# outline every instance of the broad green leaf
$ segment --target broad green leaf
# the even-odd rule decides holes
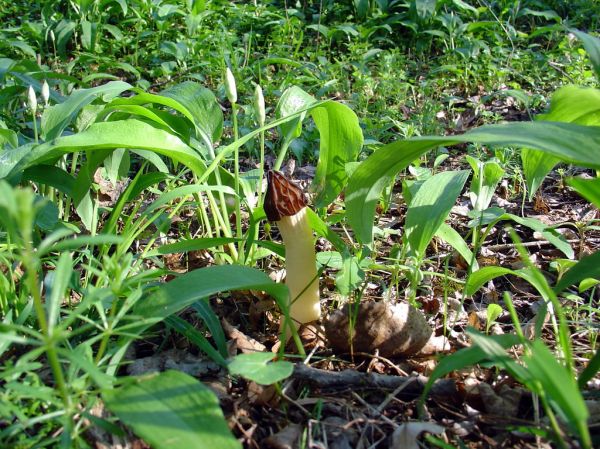
[[[262,385],[270,385],[285,379],[291,375],[293,371],[293,364],[286,361],[278,361],[272,362],[276,354],[272,353],[258,352],[253,353],[248,353],[235,356],[228,366],[229,373],[233,375],[238,375]]]
[[[138,378],[111,390],[104,390],[102,395],[107,408],[154,449],[171,449],[175,447],[190,449],[238,449],[242,446],[231,434],[219,405],[218,399],[210,389],[192,377],[178,371],[168,371]]]
[[[192,128],[188,120],[182,117],[174,115],[169,111],[160,110],[149,106],[145,106],[125,104],[119,104],[103,108],[96,121],[105,121],[104,118],[110,116],[112,120],[120,119],[144,117],[154,122],[164,129],[171,130],[182,138],[185,142],[189,142]],[[127,115],[124,117],[120,116]]]
[[[26,180],[50,186],[67,195],[71,196],[75,182],[75,178],[61,168],[51,165],[46,165],[40,164],[26,169],[23,173],[22,180]]]
[[[583,126],[568,123],[540,122],[529,123],[513,123],[484,126],[460,135],[448,137],[418,137],[385,145],[377,150],[358,167],[348,182],[346,197],[347,213],[348,219],[359,241],[367,244],[371,241],[375,208],[383,189],[394,179],[397,174],[422,154],[440,145],[451,145],[461,142],[474,142],[498,146],[513,146],[535,148],[543,151],[548,155],[556,156],[567,162],[593,168],[600,168],[600,127]]]
[[[297,86],[292,86],[283,93],[276,107],[276,117],[280,118],[284,118],[303,110],[315,102],[315,98]],[[283,145],[286,146],[294,139],[300,136],[302,127],[302,121],[305,119],[306,111],[292,120],[280,125],[281,133],[283,137]]]
[[[50,142],[36,146],[6,151],[0,154],[0,179],[12,175],[37,164],[55,160],[64,154],[87,150],[97,150],[123,148],[149,150],[168,157],[187,166],[197,173],[202,173],[206,168],[203,161],[196,152],[175,136],[141,121],[132,119],[120,121],[97,123],[92,125],[85,131],[72,135],[58,138]]]
[[[58,206],[53,202],[43,199],[37,207],[37,209],[34,221],[35,226],[37,226],[41,229],[47,231],[51,231],[58,223],[58,214],[59,216]],[[39,200],[39,196],[36,200]]]
[[[479,268],[477,261],[468,245],[460,234],[456,230],[446,223],[442,223],[435,233],[436,236],[444,241],[454,248],[463,258],[467,264],[472,265],[472,271],[477,271]]]
[[[555,293],[559,294],[568,287],[577,283],[587,278],[593,278],[600,279],[600,250],[588,256],[584,257],[574,266],[567,271],[560,279],[554,288]]]
[[[203,135],[207,137],[209,142],[212,144],[218,141],[221,137],[223,129],[223,113],[214,94],[208,89],[203,87],[197,83],[191,81],[187,81],[182,83],[175,85],[161,92],[162,96],[170,98],[176,101],[186,109],[187,109],[193,118],[193,122]]]
[[[314,202],[316,207],[324,207],[333,201],[347,184],[346,163],[355,162],[363,143],[363,134],[358,122],[358,118],[352,110],[343,104],[335,102],[328,102],[311,110],[311,115],[320,133],[320,153],[315,175],[311,187],[317,194]]]
[[[469,278],[465,286],[464,294],[468,296],[472,295],[485,284],[491,280],[501,276],[510,275],[514,275],[523,278],[534,286],[540,293],[544,295],[543,291],[544,291],[543,287],[537,283],[535,277],[525,268],[517,270],[512,270],[507,268],[495,266],[487,266],[473,273]]]
[[[491,303],[493,304],[489,304],[486,310],[486,333],[488,333],[491,326],[496,319],[501,315],[503,311],[501,307],[497,304]]]
[[[587,425],[589,413],[573,376],[565,366],[559,364],[556,357],[541,340],[535,340],[531,347],[531,354],[525,355],[523,359],[528,370],[537,382],[541,383],[544,393],[550,400],[553,407],[565,419],[565,423],[584,440],[589,441],[589,431]]]
[[[512,214],[504,214],[501,219],[509,219],[527,227],[542,234],[543,237],[551,243],[558,249],[564,253],[569,258],[574,258],[574,252],[570,244],[566,241],[565,237],[554,229],[546,225],[537,219],[522,217]]]
[[[496,188],[498,184],[501,180],[504,174],[504,169],[494,160],[483,162],[467,154],[466,158],[470,165],[473,171],[473,176],[471,182],[471,188],[470,197],[474,210],[481,211],[488,208]]]
[[[434,235],[446,218],[460,193],[469,175],[469,171],[449,171],[439,173],[426,180],[414,196],[406,213],[405,228],[405,236],[409,246],[409,254],[420,259],[424,257],[426,249]]]
[[[344,258],[339,252],[335,251],[320,251],[322,252],[317,252],[316,256],[317,262],[320,266],[325,266],[336,270],[340,270],[343,268],[343,264]]]
[[[103,165],[104,165],[108,179],[115,185],[120,178],[126,178],[129,172],[130,162],[129,152],[128,152],[121,148],[118,148],[111,152],[105,160]]]
[[[100,96],[106,101],[121,94],[124,91],[133,87],[124,81],[113,81],[103,85],[93,88],[76,90],[62,103],[48,107],[43,113],[41,121],[41,128],[42,134],[45,140],[51,140],[59,137],[67,126],[73,121],[81,109]]]
[[[561,162],[560,158],[546,155],[548,154],[541,151],[525,148],[521,150],[521,161],[523,169],[523,173],[527,184],[528,194],[528,199],[530,202],[541,185],[544,179],[557,164]]]
[[[535,122],[522,122],[482,126],[460,136],[460,141],[467,141],[497,146],[514,146],[538,149],[546,153],[561,158],[564,162],[591,168],[600,168],[600,127],[592,126],[584,126],[576,124],[545,121],[540,120]]]
[[[10,147],[14,148],[18,146],[18,140],[17,133],[9,129],[4,128],[0,126],[0,148],[4,147],[7,143]],[[4,124],[1,120],[0,124]]]
[[[349,181],[346,193],[346,204],[348,220],[359,241],[365,244],[370,243],[372,238],[373,220],[376,205],[384,188],[390,184],[397,174],[421,155],[429,150],[446,143],[435,140],[406,140],[394,142],[378,149],[357,167]]]
[[[95,47],[97,38],[98,30],[98,22],[91,22],[87,20],[81,20],[80,24],[82,32],[81,35],[81,41],[83,48],[93,53],[95,52]]]
[[[353,291],[361,285],[365,278],[365,273],[361,268],[357,257],[351,256],[353,257],[344,257],[342,265],[342,270],[336,274],[336,286],[338,290],[342,295],[347,296]]]
[[[580,282],[578,288],[578,292],[581,293],[586,291],[599,284],[600,284],[600,279],[586,278]]]
[[[480,347],[475,345],[459,350],[453,354],[442,357],[431,375],[424,389],[421,400],[425,399],[428,392],[435,381],[452,372],[460,370],[474,365],[488,359],[488,354]],[[506,334],[504,335],[494,335],[486,337],[493,340],[501,347],[505,349],[520,343],[519,337],[513,334]]]
[[[258,270],[242,266],[214,266],[189,272],[161,286],[144,300],[137,303],[134,309],[136,313],[144,317],[164,318],[185,308],[200,300],[220,292],[232,290],[263,290],[274,297],[281,308],[285,308],[288,302],[289,292],[286,285],[274,283],[265,273]]]
[[[482,349],[488,359],[497,366],[509,372],[515,379],[524,384],[532,390],[532,378],[531,374],[513,359],[508,353],[507,348],[500,344],[500,340],[492,336],[484,335],[473,329],[468,329],[467,332],[474,345]],[[518,337],[513,335],[517,339]]]
[[[94,175],[97,169],[100,165],[109,155],[112,149],[101,149],[87,153],[85,161],[80,164],[77,176],[73,187],[71,196],[73,200],[73,204],[78,215],[81,219],[82,223],[87,230],[96,230],[97,224],[98,210],[95,203],[92,199],[91,192],[91,186],[94,181]]]
[[[584,198],[592,203],[597,207],[600,208],[600,178],[589,179],[577,178],[567,178],[567,184],[572,187]]]
[[[63,19],[54,27],[54,32],[56,40],[56,44],[57,52],[62,56],[66,56],[66,50],[68,43],[69,43],[77,25],[74,21]]]
[[[589,34],[576,29],[569,30],[576,35],[582,42],[587,52],[597,77],[600,81],[600,39]]]
[[[537,120],[572,123],[583,125],[596,126],[600,125],[600,90],[581,86],[566,86],[557,90],[552,96],[550,109],[548,113],[536,116]],[[532,199],[545,177],[561,159],[557,157],[550,157],[546,154],[537,150],[526,148],[522,150],[521,156],[524,173],[527,182],[529,200]]]
[[[435,14],[437,5],[437,0],[413,0],[410,6],[415,8],[415,12],[419,19],[424,20],[429,18]]]
[[[366,17],[369,9],[369,0],[353,0],[354,5],[356,10],[357,17],[362,19]]]

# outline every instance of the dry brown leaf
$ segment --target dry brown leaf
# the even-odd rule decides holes
[[[392,436],[392,449],[419,449],[419,445],[417,439],[422,432],[427,432],[436,434],[440,434],[445,430],[444,427],[438,425],[430,422],[408,422],[400,425],[394,432]]]
[[[298,441],[302,431],[302,427],[297,424],[290,424],[279,432],[268,437],[261,442],[261,447],[275,449],[296,449],[298,446]]]
[[[481,382],[478,386],[478,391],[484,406],[486,413],[503,416],[517,416],[520,402],[522,394],[522,390],[518,388],[514,388],[514,389],[507,385],[502,385],[497,393],[489,384]]]
[[[239,349],[242,353],[259,352],[263,352],[266,350],[266,346],[251,337],[248,336],[236,328],[231,325],[224,317],[222,323],[223,329],[228,338],[229,338],[233,341],[235,348]]]

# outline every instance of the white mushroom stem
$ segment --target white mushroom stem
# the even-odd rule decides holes
[[[286,262],[286,283],[290,292],[290,318],[297,326],[319,319],[321,313],[320,306],[319,285],[316,264],[316,255],[313,241],[312,230],[308,222],[307,209],[304,207],[293,216],[284,216],[276,222],[285,246]]]

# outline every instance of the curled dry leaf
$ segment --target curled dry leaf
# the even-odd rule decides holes
[[[489,384],[483,382],[479,382],[476,387],[471,389],[471,402],[477,396],[481,403],[485,412],[492,415],[511,416],[517,416],[520,402],[523,392],[521,388],[512,388],[507,385],[502,385],[497,393]]]
[[[377,350],[382,357],[390,357],[402,355],[413,355],[419,353],[429,340],[433,332],[422,313],[405,303],[392,305],[382,302],[364,302],[359,304],[356,312],[348,305],[333,313],[325,322],[325,328],[326,336],[330,344],[337,352],[346,353],[351,351],[373,353]],[[352,317],[355,317],[353,329],[349,324]]]
[[[335,416],[328,416],[321,423],[326,432],[327,440],[327,447],[330,449],[350,449],[355,448],[359,437],[358,432],[350,425],[348,425],[348,420]]]
[[[443,427],[433,423],[427,422],[408,422],[400,425],[394,432],[392,436],[392,449],[419,449],[419,445],[417,439],[422,432],[428,432],[436,434],[440,434],[444,431]]]
[[[266,346],[251,337],[250,337],[245,334],[233,326],[223,317],[222,322],[223,329],[228,338],[232,341],[235,346],[233,354],[236,354],[238,349],[243,353],[265,352]]]
[[[270,436],[261,442],[261,447],[275,449],[295,449],[302,432],[302,427],[298,424],[290,424],[277,433]]]

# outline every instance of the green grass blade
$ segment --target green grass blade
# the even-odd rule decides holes
[[[187,338],[216,363],[222,366],[226,366],[227,362],[221,353],[215,349],[204,335],[203,335],[192,325],[178,316],[173,315],[166,318],[164,321],[176,331]]]
[[[577,433],[586,447],[591,447],[589,431],[587,424],[589,413],[573,376],[566,367],[559,364],[555,356],[541,340],[533,341],[531,354],[523,357],[528,370],[538,383],[540,382],[545,394],[550,400],[556,411],[560,413],[572,430]]]

